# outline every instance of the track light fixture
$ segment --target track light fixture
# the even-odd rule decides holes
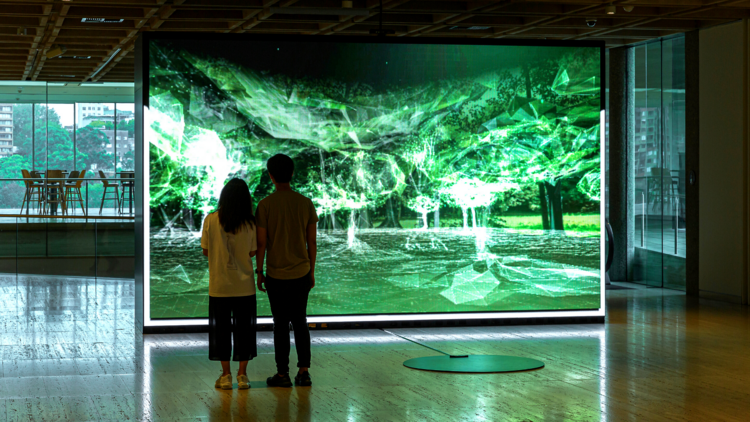
[[[605,13],[609,15],[614,15],[616,12],[616,6],[615,6],[611,4],[605,7]]]
[[[46,55],[48,59],[50,59],[59,56],[63,54],[67,51],[67,48],[63,45],[52,45],[50,49],[47,51]]]

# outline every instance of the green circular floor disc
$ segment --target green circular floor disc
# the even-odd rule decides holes
[[[431,371],[467,373],[494,373],[523,371],[544,368],[544,363],[534,359],[514,356],[494,355],[470,355],[466,357],[452,357],[444,355],[442,356],[433,356],[416,358],[405,361],[404,366],[415,369]]]

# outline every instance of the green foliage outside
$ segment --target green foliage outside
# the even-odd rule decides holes
[[[34,107],[33,117],[31,104],[19,104],[14,107],[14,139],[15,153],[11,156],[0,158],[0,178],[22,178],[22,170],[44,169],[77,170],[87,169],[87,177],[99,177],[98,172],[91,169],[103,169],[111,175],[114,165],[114,156],[106,151],[106,145],[109,141],[102,130],[106,129],[105,125],[93,124],[76,130],[76,164],[73,163],[73,140],[71,134],[60,124],[60,118],[54,109],[39,105]],[[24,194],[24,183],[20,182],[0,182],[0,208],[13,209],[21,207]],[[88,206],[99,208],[103,190],[101,182],[88,182]],[[133,154],[129,151],[121,164],[125,168],[133,168]],[[32,126],[33,130],[34,162],[32,166]],[[131,132],[133,120],[123,127]],[[81,189],[85,196],[85,188]],[[113,206],[110,201],[107,206]]]

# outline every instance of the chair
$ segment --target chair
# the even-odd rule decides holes
[[[46,200],[47,210],[52,214],[56,213],[58,203],[61,207],[64,215],[66,212],[66,207],[64,194],[65,180],[49,180],[52,179],[65,179],[62,170],[49,170],[47,173],[47,179]]]
[[[134,180],[122,180],[122,191],[120,203],[121,210],[121,214],[124,214],[124,205],[127,200],[129,206],[129,210],[128,214],[132,214],[132,209],[134,194]],[[133,179],[135,176],[135,172],[120,172],[120,178],[129,179]]]
[[[100,216],[102,213],[105,200],[114,200],[116,203],[115,210],[119,209],[120,205],[119,196],[119,183],[112,183],[108,181],[106,176],[103,171],[99,170],[99,175],[102,180],[104,187],[104,191],[102,197],[102,201],[100,207]],[[107,198],[108,189],[115,196]]]
[[[22,170],[22,174],[25,186],[25,192],[20,213],[23,213],[24,206],[29,207],[32,200],[36,197],[37,209],[38,214],[41,211],[43,202],[43,183],[34,181],[32,176],[28,170]]]
[[[81,192],[81,186],[85,178],[86,170],[84,170],[79,173],[78,171],[72,171],[70,176],[66,182],[65,189],[64,199],[66,204],[70,201],[76,202],[76,200],[80,204],[83,214],[86,215],[86,211],[84,207],[84,204]],[[75,180],[71,181],[73,175],[76,175]],[[75,212],[75,208],[73,205],[73,209]]]
[[[65,181],[66,185],[76,184],[76,180],[79,176],[80,172],[75,170],[72,170],[68,176],[68,180]]]

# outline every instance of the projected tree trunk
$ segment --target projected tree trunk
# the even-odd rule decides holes
[[[400,229],[404,227],[400,224],[401,212],[401,204],[399,199],[389,196],[386,202],[385,211],[385,218],[383,222],[377,228],[398,228]]]
[[[553,230],[564,230],[562,204],[561,185],[561,181],[557,181],[553,184],[545,182],[547,209],[549,213],[548,220],[551,223],[550,228]]]
[[[541,213],[543,225],[543,230],[550,230],[550,221],[548,209],[548,200],[544,183],[538,183],[539,197]]]

